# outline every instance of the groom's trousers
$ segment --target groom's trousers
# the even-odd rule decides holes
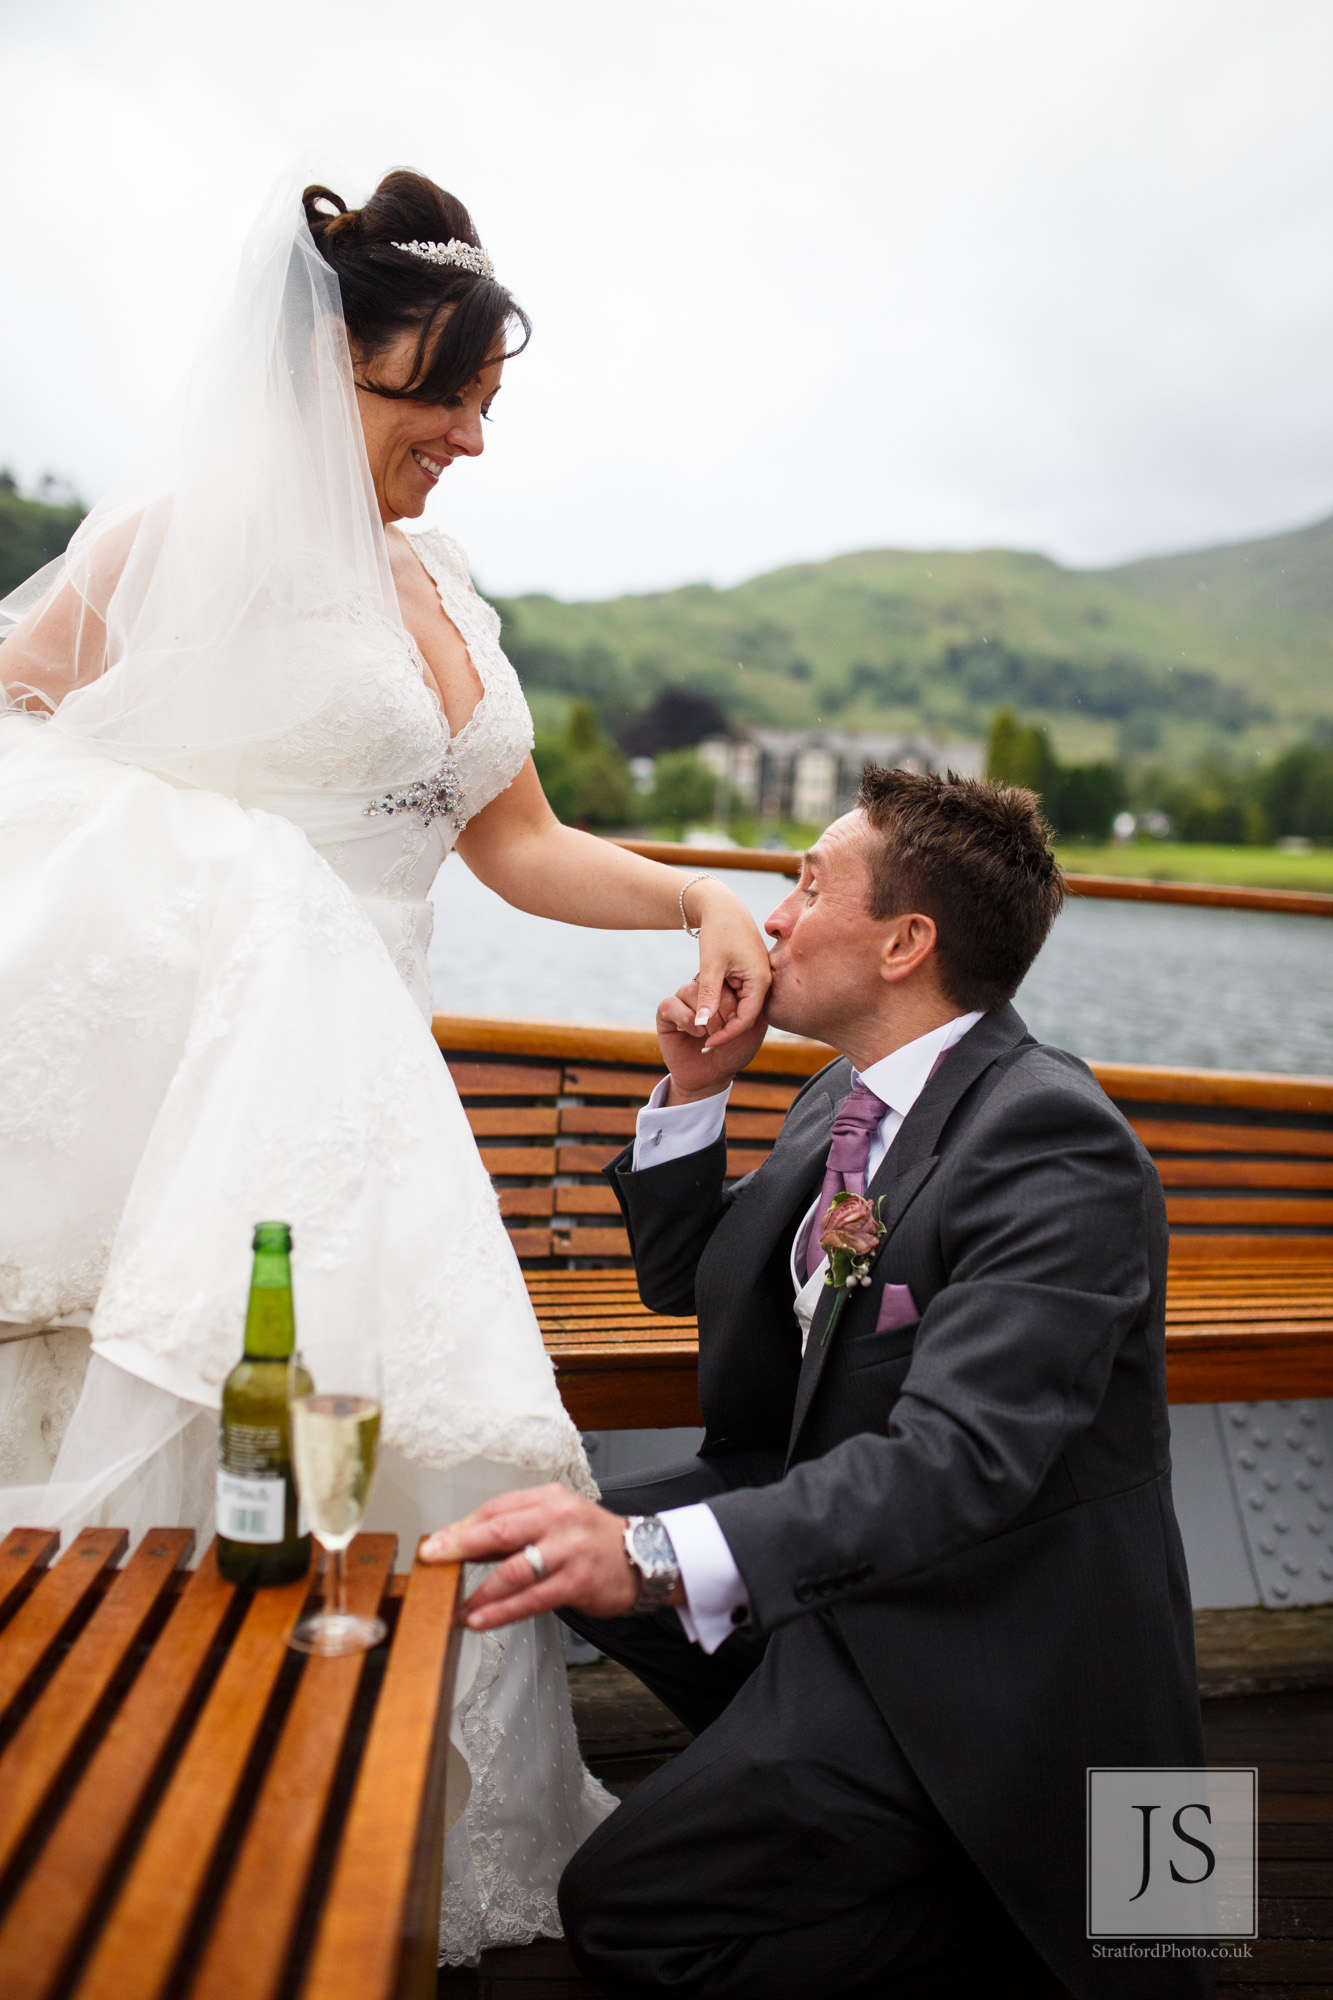
[[[560,1904],[568,1942],[583,1972],[612,1996],[670,1995],[680,2000],[963,2000],[1035,2000],[1049,1989],[1047,1974],[933,1807],[876,1706],[830,1619],[817,1613],[778,1630],[764,1643],[739,1632],[710,1657],[687,1639],[673,1611],[603,1622],[565,1611],[566,1623],[643,1680],[697,1735],[686,1750],[643,1782],[575,1854],[561,1883]],[[648,1513],[781,1476],[780,1462],[766,1470],[744,1459],[698,1461],[646,1479],[607,1486],[602,1501],[618,1513]]]

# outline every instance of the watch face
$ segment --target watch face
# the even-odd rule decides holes
[[[660,1521],[644,1519],[635,1526],[632,1536],[635,1555],[640,1564],[650,1573],[664,1567],[676,1568],[674,1553],[668,1534]]]

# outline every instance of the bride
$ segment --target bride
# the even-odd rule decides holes
[[[318,186],[276,195],[245,248],[236,296],[134,479],[92,511],[65,554],[7,600],[0,672],[9,700],[0,731],[0,1526],[180,1523],[211,1535],[218,1387],[240,1353],[252,1223],[273,1214],[292,1221],[298,1334],[318,1380],[321,1343],[352,1329],[382,1353],[386,1445],[368,1526],[395,1529],[408,1556],[420,1531],[522,1481],[594,1490],[577,1433],[563,1409],[489,1181],[429,1027],[429,885],[450,850],[514,906],[581,925],[697,930],[708,1025],[728,1040],[754,1020],[767,988],[767,958],[751,917],[723,887],[649,862],[556,822],[539,789],[526,702],[459,548],[439,531],[404,532],[455,460],[476,456],[521,312],[497,280],[463,206],[419,174],[394,172],[358,211]],[[557,1630],[550,1619],[471,1644],[453,1724],[471,1792],[448,1832],[441,1958],[559,1931],[554,1892],[564,1861],[612,1804],[576,1752]],[[740,1004],[720,1027],[724,984]]]

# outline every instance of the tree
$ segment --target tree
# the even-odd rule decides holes
[[[1333,841],[1333,748],[1313,740],[1297,745],[1278,757],[1260,782],[1260,798],[1275,836],[1281,837],[1301,836],[1316,841]]]
[[[1127,803],[1128,791],[1124,776],[1119,767],[1109,761],[1082,765],[1058,766],[1045,797],[1048,814],[1057,832],[1068,837],[1106,840],[1114,819]]]
[[[660,753],[690,749],[708,737],[728,735],[730,726],[726,714],[711,698],[695,690],[674,686],[662,688],[650,707],[629,719],[617,732],[617,744],[629,756],[656,756]]]
[[[653,789],[644,805],[645,817],[653,824],[669,829],[678,840],[690,822],[708,819],[713,811],[717,787],[716,776],[691,749],[666,752],[657,758]]]
[[[625,826],[635,815],[633,791],[626,759],[602,734],[593,705],[586,700],[573,703],[563,732],[538,734],[534,746],[534,760],[551,808],[564,823],[590,826]]]
[[[1012,708],[997,710],[991,720],[987,743],[987,775],[995,782],[1027,788],[1046,798],[1059,767],[1045,729],[1038,725],[1023,725]]]

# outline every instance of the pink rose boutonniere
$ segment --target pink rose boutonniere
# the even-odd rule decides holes
[[[840,1313],[849,1289],[870,1285],[869,1264],[886,1232],[879,1215],[879,1203],[872,1203],[864,1197],[843,1192],[834,1196],[824,1216],[819,1241],[829,1259],[824,1284],[835,1288],[838,1295],[820,1344],[826,1343]]]

